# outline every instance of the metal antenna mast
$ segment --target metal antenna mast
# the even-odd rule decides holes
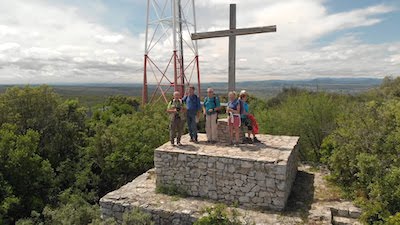
[[[198,93],[201,97],[200,88],[200,74],[197,41],[191,39],[189,34],[197,32],[196,27],[196,13],[194,0],[147,0],[147,7],[144,63],[143,86],[142,100],[144,104],[151,102],[164,101],[169,102],[169,95],[173,91],[180,91],[183,96],[186,86],[197,84]],[[149,92],[151,92],[151,96],[148,96]]]
[[[184,60],[183,43],[182,26],[182,13],[181,0],[178,0],[178,4],[179,10],[178,9],[179,21],[179,38],[180,56],[180,66],[181,78],[182,86],[184,87],[185,82],[184,77]],[[183,94],[184,88],[180,90],[182,91]]]

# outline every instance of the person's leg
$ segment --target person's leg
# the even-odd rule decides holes
[[[248,118],[247,120],[247,124],[248,136],[248,141],[251,145],[253,142],[251,138],[251,134],[253,133],[253,128],[251,124],[251,122]]]
[[[233,144],[233,131],[234,127],[233,129],[233,123],[232,122],[228,122],[229,128],[229,140],[230,144]],[[228,120],[230,120],[229,118]]]
[[[197,131],[196,115],[197,114],[192,114],[191,117],[192,135],[194,140],[196,141],[198,140]]]
[[[218,137],[218,126],[217,122],[218,114],[216,113],[211,115],[211,135],[212,133],[211,140],[213,141],[217,141]]]
[[[171,119],[170,124],[170,140],[171,144],[174,144],[174,141],[176,132],[175,119]]]
[[[188,113],[188,127],[191,139],[194,140],[196,139],[194,132],[194,128],[193,124],[195,124],[195,120],[194,116],[190,113]]]
[[[208,115],[207,113],[206,118],[206,125],[205,129],[206,127],[207,140],[210,141],[212,140],[212,123],[211,125],[212,121],[211,123],[212,119],[212,115]]]
[[[190,139],[193,140],[193,137],[191,125],[191,117],[189,111],[187,114],[187,119],[186,117],[188,129],[189,131]]]
[[[183,125],[183,121],[181,119],[177,119],[176,121],[177,133],[177,144],[179,145],[182,143],[180,142],[181,140]]]
[[[239,133],[240,129],[238,126],[235,126],[235,134],[236,144],[239,144],[239,135],[240,131]]]
[[[253,137],[253,142],[256,143],[260,143],[260,142],[255,135],[255,133],[256,132],[252,131]]]

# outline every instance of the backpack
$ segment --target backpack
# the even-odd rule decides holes
[[[218,97],[219,96],[214,96],[213,98],[214,106],[217,107],[216,100]],[[220,113],[220,110],[217,110],[214,112],[219,113]],[[205,98],[208,100],[211,98],[207,97]]]
[[[242,100],[240,99],[238,99],[240,106],[240,113],[241,115],[244,114],[245,110],[244,108],[244,104]]]
[[[240,106],[240,112],[238,113],[243,114],[244,112],[244,105],[242,100],[238,99],[237,98],[238,103],[236,104]],[[228,104],[229,106],[229,101]]]

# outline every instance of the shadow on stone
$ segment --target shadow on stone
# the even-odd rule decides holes
[[[287,202],[287,205],[284,212],[286,214],[296,213],[300,213],[303,217],[307,217],[313,201],[314,197],[314,176],[316,175],[303,171],[298,171],[296,177],[291,193]]]
[[[176,148],[183,150],[190,151],[194,152],[199,150],[199,147],[189,144],[185,144],[181,146],[176,146]]]
[[[240,146],[240,149],[243,151],[260,151],[258,150],[263,149],[269,147],[269,146],[263,143],[259,143],[255,144],[245,144],[244,146]]]

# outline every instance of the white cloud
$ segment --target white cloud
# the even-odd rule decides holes
[[[383,4],[337,13],[330,13],[325,5],[326,1],[302,0],[270,1],[266,0],[264,4],[259,1],[253,0],[237,5],[237,19],[238,27],[245,27],[277,24],[277,33],[252,35],[237,38],[237,59],[246,58],[248,62],[237,64],[237,80],[248,80],[250,75],[253,79],[298,79],[310,77],[329,76],[377,76],[381,77],[389,74],[394,75],[400,74],[399,68],[393,66],[393,57],[388,61],[389,52],[396,52],[400,47],[400,42],[383,44],[366,44],[361,41],[360,36],[368,34],[354,34],[350,33],[343,37],[321,46],[320,39],[339,31],[345,31],[349,29],[375,25],[383,21],[383,15],[397,9]],[[202,40],[200,55],[213,58],[206,61],[214,62],[203,70],[203,74],[209,74],[210,79],[216,80],[227,79],[227,39],[217,39],[213,40]],[[211,5],[206,2],[201,6],[206,7],[199,16],[199,30],[210,30],[206,27],[228,27],[228,5]],[[204,16],[208,10],[214,14]],[[217,53],[218,57],[212,57]],[[222,21],[223,25],[218,25]]]
[[[366,44],[361,40],[363,33],[349,33],[326,44],[320,43],[320,39],[339,31],[345,32],[350,29],[376,25],[382,22],[385,14],[397,9],[383,4],[336,13],[331,13],[326,6],[326,0],[237,0],[237,27],[245,27],[277,24],[278,33],[261,34],[237,37],[237,80],[274,79],[297,79],[321,76],[379,76],[399,74],[400,57],[398,53],[400,48],[400,41],[396,43]],[[141,82],[142,77],[144,38],[144,33],[129,33],[125,27],[117,31],[105,25],[99,17],[108,9],[97,1],[90,3],[94,12],[84,12],[78,7],[47,0],[15,1],[2,1],[0,8],[0,83],[87,82],[107,82],[111,80],[119,82]],[[200,65],[203,81],[226,81],[228,66],[228,38],[199,41]],[[218,29],[227,29],[228,24],[230,0],[197,0],[197,12],[198,32]],[[152,61],[166,64],[172,53],[170,36],[152,49]]]
[[[93,19],[82,16],[75,7],[61,4],[53,4],[49,1],[39,0],[27,1],[18,0],[2,2],[0,6],[0,60],[0,83],[26,83],[33,82],[37,83],[56,82],[101,82],[117,78],[123,73],[130,74],[143,65],[134,61],[126,63],[128,59],[142,57],[142,51],[136,51],[132,49],[141,49],[142,38],[125,32],[116,32]],[[127,81],[134,82],[132,75],[128,80],[121,80],[121,82]]]
[[[124,36],[120,34],[116,34],[118,35],[96,35],[95,38],[97,38],[99,40],[103,43],[109,43],[114,44],[118,43],[124,39]]]

